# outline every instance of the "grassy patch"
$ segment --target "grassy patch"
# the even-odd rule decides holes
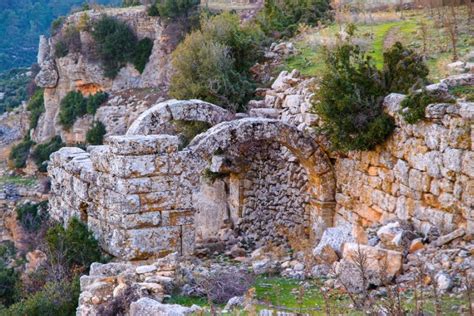
[[[185,306],[189,306],[196,305],[204,307],[209,306],[208,303],[207,299],[203,297],[195,297],[187,296],[176,294],[165,300],[166,305],[167,304],[177,304]]]
[[[474,102],[474,86],[459,86],[451,89],[450,88],[450,93],[457,97],[458,98],[464,98],[467,100],[465,101]]]
[[[36,184],[36,180],[32,178],[28,178],[17,176],[4,176],[0,177],[0,185],[8,184],[12,184],[24,186],[32,186]]]
[[[447,76],[446,65],[452,61],[451,49],[448,35],[440,23],[423,11],[414,10],[405,12],[406,19],[398,21],[388,21],[370,25],[361,23],[356,23],[357,28],[356,37],[367,50],[378,68],[382,68],[383,62],[384,45],[388,39],[388,43],[399,41],[406,47],[413,49],[419,53],[423,53],[423,43],[420,25],[420,21],[424,22],[428,28],[427,42],[426,61],[430,71],[429,80],[436,81]],[[306,34],[299,37],[295,43],[298,53],[288,58],[285,62],[282,70],[298,69],[304,76],[318,76],[323,69],[321,43],[333,41],[339,29],[339,25],[331,24],[322,29],[310,29]],[[463,8],[458,11],[459,31],[457,49],[460,57],[471,50],[474,43],[467,24],[467,14]]]

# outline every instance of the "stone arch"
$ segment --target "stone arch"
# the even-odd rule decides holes
[[[224,121],[228,121],[234,119],[234,114],[216,105],[199,100],[169,100],[155,105],[141,114],[132,124],[125,135],[140,135],[163,134],[175,134],[175,129],[171,122],[175,120],[194,121],[199,121],[206,122],[213,126]]]
[[[225,152],[238,144],[253,141],[264,141],[275,142],[287,148],[292,154],[298,158],[299,162],[305,169],[308,175],[308,182],[310,186],[311,224],[313,232],[315,238],[319,238],[325,228],[333,226],[335,210],[335,195],[336,183],[332,166],[328,157],[321,147],[314,139],[295,127],[278,120],[259,118],[247,118],[243,119],[220,123],[210,129],[205,133],[198,135],[189,145],[186,149],[191,152],[202,161],[210,162],[215,154]]]

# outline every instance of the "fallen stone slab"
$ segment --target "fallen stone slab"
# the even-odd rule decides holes
[[[442,236],[437,239],[434,243],[435,247],[439,247],[452,241],[455,239],[462,237],[465,235],[465,232],[464,228],[459,228],[448,234]]]

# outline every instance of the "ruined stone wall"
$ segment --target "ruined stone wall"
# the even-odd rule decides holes
[[[474,116],[474,103],[460,102],[453,104],[436,104],[428,106],[426,111],[427,119],[415,125],[406,124],[398,114],[403,95],[391,94],[385,100],[386,109],[396,118],[397,128],[387,142],[372,151],[364,152],[351,152],[345,157],[340,157],[334,166],[337,177],[337,212],[340,217],[352,222],[359,221],[363,224],[370,224],[396,218],[412,221],[417,229],[425,233],[434,227],[444,233],[462,226],[474,233],[474,153],[472,149],[472,127]]]
[[[395,118],[397,127],[391,137],[373,151],[351,152],[346,155],[331,151],[328,143],[308,127],[319,124],[318,116],[309,112],[312,93],[312,80],[300,78],[297,71],[291,73],[282,72],[273,85],[266,93],[264,100],[251,103],[256,109],[250,110],[263,116],[270,115],[297,126],[303,130],[310,130],[321,144],[325,144],[326,150],[333,159],[337,188],[336,198],[337,206],[336,224],[347,222],[359,225],[368,225],[396,218],[412,221],[422,233],[434,228],[446,233],[462,226],[470,232],[474,233],[474,160],[473,143],[474,103],[457,100],[451,104],[434,104],[427,107],[425,120],[413,125],[407,124],[400,115],[400,104],[405,96],[391,93],[385,100],[385,110]],[[462,85],[474,85],[474,75],[466,74],[447,78],[440,83],[427,87],[445,95],[450,87]]]
[[[240,234],[255,241],[258,246],[267,243],[272,243],[276,245],[287,243],[288,239],[294,237],[309,238],[309,200],[307,178],[307,173],[300,165],[295,156],[290,153],[283,147],[277,144],[259,144],[258,150],[252,151],[252,159],[248,168],[242,177],[243,191],[243,204],[241,217],[237,226]]]
[[[308,201],[311,205],[309,215],[311,228],[321,231],[332,224],[334,207],[334,195],[335,183],[329,162],[324,154],[311,139],[291,126],[275,120],[250,118],[221,123],[195,138],[188,147],[180,150],[179,137],[174,135],[129,135],[108,137],[107,145],[90,147],[87,152],[77,148],[63,148],[52,155],[48,170],[52,183],[50,202],[50,212],[52,217],[65,223],[73,216],[82,219],[94,233],[104,250],[116,257],[128,260],[160,256],[176,251],[182,254],[189,254],[193,251],[196,231],[195,214],[197,206],[193,198],[200,189],[203,172],[217,161],[223,162],[228,160],[223,155],[234,152],[234,146],[251,141],[258,143],[271,141],[283,145],[289,149],[310,176],[311,183],[308,187]],[[274,201],[275,196],[261,196],[262,201]],[[217,172],[226,172],[223,165],[215,166]],[[204,216],[211,216],[213,210],[207,214],[204,208]]]

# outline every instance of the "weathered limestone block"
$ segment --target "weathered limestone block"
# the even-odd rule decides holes
[[[356,262],[361,255],[365,257],[367,266],[366,267],[369,271],[373,271],[377,273],[385,273],[389,279],[401,272],[402,266],[402,253],[397,251],[389,250],[353,243],[345,243],[343,247],[342,258],[350,262]]]
[[[54,60],[48,58],[48,59],[44,60],[42,64],[39,72],[36,76],[35,78],[35,82],[39,87],[44,88],[52,88],[56,87],[57,83],[58,83],[59,77]]]
[[[132,156],[155,154],[168,154],[177,151],[180,144],[179,138],[177,136],[167,135],[127,135],[123,136],[111,136],[106,139],[106,143],[109,145],[111,153],[118,155],[134,155]]]
[[[178,316],[193,315],[200,312],[201,308],[194,304],[192,307],[185,307],[180,305],[174,304],[163,304],[155,300],[148,298],[142,298],[137,301],[132,303],[130,306],[130,316],[166,316],[164,315],[173,316]]]

